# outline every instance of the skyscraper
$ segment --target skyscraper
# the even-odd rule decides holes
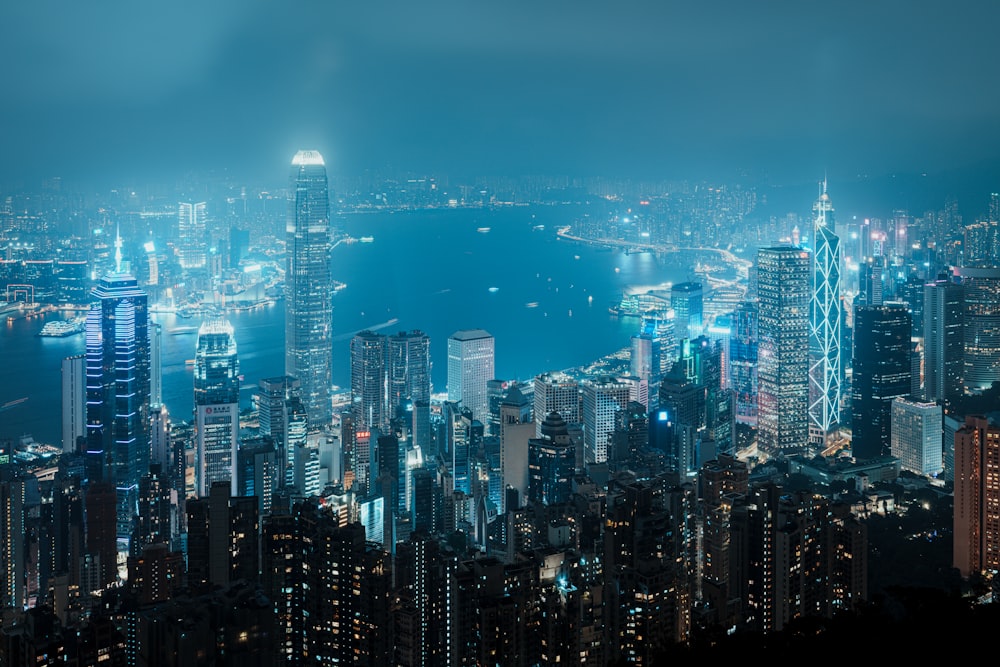
[[[64,453],[72,453],[77,451],[77,438],[86,436],[86,355],[76,355],[62,359],[61,372],[62,402],[62,448]]]
[[[230,481],[232,495],[237,495],[237,476],[235,470],[239,429],[239,367],[233,327],[227,320],[208,319],[199,328],[195,357],[194,382],[195,420],[197,432],[195,470],[197,496],[206,497],[215,481]]]
[[[758,369],[758,311],[757,304],[753,302],[741,302],[732,315],[732,332],[729,343],[730,347],[729,363],[730,367],[730,385],[735,395],[735,419],[742,423],[756,425],[757,421]]]
[[[1000,266],[984,268],[956,268],[953,273],[960,280],[964,296],[964,346],[963,385],[967,393],[978,393],[989,389],[994,382],[1000,381]]]
[[[981,416],[967,416],[964,425],[955,433],[954,517],[953,563],[963,577],[1000,569],[1000,520],[996,511],[1000,503],[1000,477],[995,472],[1000,466],[1000,426]]]
[[[100,280],[92,292],[94,300],[86,319],[87,469],[88,480],[94,482],[105,481],[116,485],[118,535],[125,538],[131,534],[131,522],[137,511],[137,494],[140,477],[148,470],[150,451],[150,347],[147,296],[134,277],[120,271],[120,260],[118,269]]]
[[[399,410],[406,399],[412,400],[416,410],[417,404],[429,403],[431,392],[431,380],[430,343],[428,335],[418,330],[402,332],[388,336],[387,358],[386,363],[387,369],[388,407],[393,418],[400,417]]]
[[[351,407],[356,427],[361,430],[377,429],[383,434],[388,432],[389,415],[387,411],[386,382],[386,337],[371,331],[362,331],[353,337],[350,344],[351,364]]]
[[[810,308],[810,322],[809,415],[811,422],[824,437],[840,422],[841,384],[842,373],[841,358],[840,241],[834,230],[833,208],[824,181],[822,192],[813,207],[815,215],[814,228],[813,287]]]
[[[202,269],[206,268],[208,243],[207,228],[207,211],[205,202],[192,203],[188,202],[180,202],[178,208],[179,262],[182,269]]]
[[[924,398],[929,401],[948,402],[961,395],[963,370],[963,320],[964,300],[962,286],[951,281],[945,273],[925,286],[923,305],[924,325]]]
[[[295,447],[303,438],[303,432],[307,430],[307,417],[299,397],[300,385],[298,379],[288,376],[278,376],[259,380],[254,398],[256,405],[261,436],[268,437],[274,442],[279,469],[278,476],[278,485],[283,486],[291,479],[294,466]]]
[[[683,282],[671,286],[671,307],[674,311],[675,317],[676,334],[678,339],[687,338],[694,338],[702,334],[703,314],[703,288],[701,283],[695,282]]]
[[[759,249],[757,259],[758,293],[758,329],[759,333],[758,360],[759,391],[758,396],[758,445],[765,450],[789,452],[806,447],[808,439],[809,306],[812,288],[812,265],[809,253],[801,248],[784,246]]]
[[[942,470],[942,441],[943,421],[942,407],[935,403],[926,403],[899,397],[892,400],[891,415],[890,454],[900,460],[901,468],[919,475],[938,475]]]
[[[487,382],[494,377],[494,359],[495,345],[493,336],[482,329],[456,331],[448,340],[447,396],[449,401],[458,402],[472,411],[473,418],[485,424],[489,422],[489,408]]]
[[[533,404],[534,421],[536,425],[535,432],[535,437],[541,437],[541,425],[547,415],[554,411],[559,413],[568,424],[577,424],[581,422],[580,413],[580,389],[576,380],[561,371],[537,375],[534,381]]]
[[[604,377],[582,382],[582,418],[584,426],[584,436],[585,458],[588,463],[603,463],[607,461],[607,454],[609,437],[614,430],[615,415],[619,410],[624,409],[633,398],[634,385],[613,377]]]
[[[529,439],[528,468],[529,472],[528,499],[533,502],[544,505],[556,504],[569,501],[572,491],[572,481],[575,470],[575,444],[569,434],[566,423],[558,412],[550,412],[542,423],[542,437]]]
[[[329,197],[326,169],[322,155],[316,151],[299,151],[292,160],[291,190],[287,222],[285,296],[285,374],[297,378],[301,387],[301,398],[308,414],[310,428],[319,430],[332,421],[332,303],[333,287],[328,253],[330,236]]]
[[[910,316],[905,304],[885,304],[877,306],[863,306],[855,309],[854,350],[852,365],[852,451],[856,459],[863,460],[886,455],[890,452],[891,411],[893,399],[909,395],[911,374],[910,355]]]

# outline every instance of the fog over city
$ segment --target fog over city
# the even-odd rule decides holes
[[[768,183],[814,183],[825,172],[838,181],[891,174],[934,173],[996,163],[1000,138],[996,115],[1000,59],[989,57],[1000,10],[994,3],[866,2],[622,2],[571,1],[486,3],[434,0],[423,2],[298,2],[294,6],[255,0],[205,3],[7,3],[0,9],[3,104],[0,108],[0,183],[56,176],[96,180],[169,178],[192,170],[225,169],[245,179],[271,179],[294,151],[306,145],[324,150],[332,175],[389,169],[469,175],[562,174],[723,180],[745,174]]]

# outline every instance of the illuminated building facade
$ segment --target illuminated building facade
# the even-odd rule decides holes
[[[299,151],[292,160],[291,192],[287,222],[285,293],[285,374],[297,378],[300,383],[302,400],[308,414],[311,429],[320,430],[332,421],[332,309],[333,285],[329,264],[330,231],[329,198],[326,168],[322,155],[316,151]]]
[[[185,270],[206,268],[207,264],[208,233],[207,224],[207,210],[205,202],[180,202],[178,206],[179,261],[181,268]]]
[[[101,279],[92,292],[94,300],[86,319],[87,474],[90,482],[105,481],[115,483],[118,496],[118,537],[128,539],[132,529],[132,520],[138,511],[137,498],[139,479],[148,470],[150,454],[150,347],[147,296],[130,273],[115,272]]]
[[[810,322],[809,415],[811,422],[824,437],[840,422],[842,370],[841,352],[840,251],[840,238],[835,234],[833,208],[824,181],[822,193],[813,208],[815,216],[814,225],[813,286],[810,308]]]
[[[1000,267],[984,268],[963,268],[954,269],[954,274],[961,284],[964,298],[964,341],[963,350],[964,360],[962,381],[966,393],[979,393],[989,389],[994,382],[1000,381]]]
[[[964,298],[962,286],[950,280],[946,273],[924,286],[923,310],[924,322],[923,334],[924,368],[924,400],[948,403],[963,393],[962,377],[964,370],[964,340],[963,336]]]
[[[447,391],[448,401],[461,402],[462,406],[471,410],[474,418],[484,424],[489,422],[489,404],[487,388],[488,381],[494,378],[495,342],[492,335],[481,329],[457,331],[449,337],[447,345],[448,360],[447,375]]]
[[[812,263],[809,252],[799,247],[782,246],[759,249],[757,259],[758,293],[758,377],[759,381],[758,404],[758,447],[771,452],[792,452],[807,446],[808,439],[809,306],[812,290]]]
[[[942,407],[936,403],[921,402],[899,397],[892,400],[891,413],[890,454],[900,460],[901,469],[908,470],[918,475],[937,476],[942,470],[942,440],[943,420]]]
[[[225,481],[230,483],[233,495],[237,495],[237,476],[235,470],[239,429],[239,364],[233,327],[227,320],[211,319],[205,321],[199,329],[195,355],[194,384],[196,436],[196,492],[199,497],[207,496],[214,482]]]
[[[356,427],[363,430],[377,429],[384,434],[388,431],[389,417],[386,392],[386,337],[371,331],[363,331],[353,337],[350,346],[351,370],[351,408]]]
[[[964,425],[955,433],[954,450],[955,461],[953,563],[963,577],[1000,570],[1000,475],[995,471],[1000,470],[1000,425],[981,416],[967,416]]]

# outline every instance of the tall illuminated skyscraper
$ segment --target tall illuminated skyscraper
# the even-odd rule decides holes
[[[964,296],[964,344],[963,348],[964,362],[962,380],[966,393],[979,393],[989,389],[994,382],[1000,381],[1000,266],[978,268],[963,267],[954,269],[955,276],[960,280]],[[1000,261],[998,257],[994,262]]]
[[[840,241],[834,230],[833,207],[824,182],[822,192],[812,208],[815,214],[814,227],[813,280],[810,316],[809,416],[812,425],[825,437],[840,421],[842,364],[841,359]]]
[[[942,274],[924,286],[923,312],[924,386],[923,394],[925,400],[949,403],[962,395],[964,367],[964,295],[962,285],[951,281],[947,274]]]
[[[418,330],[407,332],[401,332],[388,336],[387,358],[386,363],[387,369],[388,406],[390,414],[394,417],[400,417],[399,408],[407,398],[415,405],[429,402],[431,393],[431,380],[430,343],[428,335]]]
[[[757,259],[758,297],[758,382],[758,445],[766,451],[788,453],[805,447],[808,442],[809,326],[809,306],[812,289],[812,264],[809,252],[799,247],[782,246],[759,249]]]
[[[117,270],[101,279],[91,293],[94,300],[87,315],[86,328],[87,473],[89,482],[110,482],[117,487],[117,535],[127,538],[132,533],[131,523],[138,510],[138,486],[141,476],[148,471],[150,452],[150,358],[149,324],[146,293],[139,288],[136,278],[122,271],[119,248]]]
[[[236,342],[232,325],[227,320],[211,319],[204,322],[199,329],[195,358],[194,380],[195,420],[197,429],[195,471],[196,494],[206,498],[214,482],[229,481],[233,495],[237,493],[237,477],[235,470],[239,429],[239,367]]]
[[[311,429],[321,429],[332,421],[332,302],[333,288],[329,259],[330,226],[328,185],[325,165],[322,155],[316,151],[299,151],[292,160],[291,190],[287,222],[285,296],[285,374],[297,378],[300,383],[302,401],[306,408]]]
[[[388,432],[389,415],[386,409],[386,337],[371,331],[362,331],[353,337],[350,344],[351,362],[351,409],[356,427],[363,431],[377,429],[384,434]]]
[[[462,406],[471,410],[474,418],[484,424],[489,422],[489,402],[486,382],[494,378],[494,337],[483,329],[456,331],[448,340],[447,396],[449,401],[457,402],[461,401]]]
[[[179,262],[182,269],[202,269],[206,267],[208,242],[207,229],[207,211],[205,202],[194,203],[186,202],[180,202],[178,208]]]

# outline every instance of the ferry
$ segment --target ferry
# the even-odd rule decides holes
[[[527,308],[534,308],[538,307],[539,303],[537,302],[529,302],[525,304],[526,309]]]
[[[488,290],[491,293],[495,293],[499,291],[499,287],[489,287]]]
[[[477,232],[482,233],[487,233],[491,231],[491,227],[479,227],[478,229],[477,227]]]
[[[84,330],[84,321],[80,318],[76,318],[71,320],[56,320],[46,323],[38,334],[38,336],[47,337],[64,337],[80,333]]]
[[[360,242],[365,243],[371,243],[375,240],[373,236],[365,236],[360,238]]]

